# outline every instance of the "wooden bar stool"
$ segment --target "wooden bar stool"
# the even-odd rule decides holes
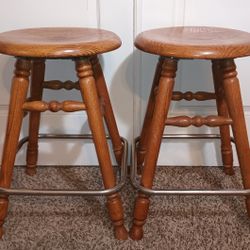
[[[234,62],[234,58],[250,56],[250,34],[246,32],[230,29],[207,27],[174,27],[170,28],[163,28],[146,31],[138,35],[135,41],[135,46],[139,49],[147,53],[159,55],[160,59],[157,66],[152,88],[141,134],[141,136],[136,140],[134,148],[134,159],[131,174],[131,179],[133,184],[139,191],[135,204],[133,225],[130,231],[130,238],[137,240],[143,238],[143,226],[145,223],[149,207],[149,195],[199,195],[203,194],[210,195],[246,195],[246,206],[249,217],[250,215],[250,192],[250,156],[249,145],[240,91],[239,81],[237,77],[236,66]],[[221,138],[221,149],[224,168],[226,174],[233,174],[233,170],[232,166],[233,162],[231,141],[235,141],[244,186],[244,190],[156,190],[152,188],[156,166],[162,138],[165,125],[184,127],[192,125],[198,127],[204,125],[214,127],[219,126],[220,130],[220,136],[206,136],[209,138]],[[194,93],[188,92],[184,93],[178,92],[173,92],[178,59],[204,59],[211,60],[214,81],[215,93],[198,92]],[[206,117],[196,116],[191,118],[186,116],[172,117],[168,117],[168,112],[171,100],[178,101],[182,99],[204,101],[202,100],[216,99],[218,116],[212,115]],[[141,172],[140,185],[136,180],[136,173],[137,167]],[[230,138],[229,124],[232,126],[234,139]],[[195,138],[206,138],[197,134]]]
[[[124,226],[124,215],[120,196],[118,192],[124,184],[126,176],[126,156],[127,145],[126,140],[120,137],[115,120],[102,70],[96,55],[117,49],[121,45],[121,41],[114,33],[99,29],[77,28],[37,28],[12,31],[0,34],[0,53],[17,57],[12,84],[8,120],[0,176],[0,238],[3,234],[3,224],[7,214],[8,202],[8,196],[13,194],[38,195],[107,195],[107,204],[110,216],[114,226],[115,238],[120,239],[127,239],[127,232]],[[90,128],[92,135],[71,135],[70,138],[93,139],[100,167],[105,190],[23,190],[10,188],[16,152],[28,140],[27,159],[27,174],[31,175],[35,174],[38,154],[38,138],[67,138],[67,135],[39,135],[40,112],[49,111],[56,112],[61,110],[66,112],[81,111],[86,111]],[[45,59],[70,59],[75,62],[77,75],[80,80],[75,83],[68,81],[64,83],[59,81],[44,81]],[[43,88],[58,89],[79,89],[84,102],[66,101],[60,103],[56,101],[46,102],[41,100]],[[117,184],[111,161],[107,140],[111,139],[116,161],[121,167],[121,182]],[[29,136],[18,142],[23,118],[26,112],[30,112],[29,127]],[[103,119],[104,117],[109,133],[109,138],[105,134]],[[31,74],[30,98],[27,99],[30,72]]]

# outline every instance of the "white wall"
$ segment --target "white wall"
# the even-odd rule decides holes
[[[206,25],[230,27],[250,31],[250,18],[249,14],[250,2],[245,0],[223,0],[219,1],[213,0],[108,0],[44,0],[40,2],[29,0],[8,0],[1,4],[0,15],[0,32],[12,29],[46,26],[80,26],[97,27],[113,31],[121,37],[123,44],[121,48],[113,52],[105,54],[101,59],[108,84],[112,102],[121,135],[130,140],[139,134],[144,114],[155,65],[156,57],[141,53],[133,48],[133,40],[138,33],[144,30],[157,27],[183,25]],[[160,158],[158,164],[200,165],[214,165],[221,164],[218,143],[190,142],[170,142],[163,145]],[[39,144],[41,150],[39,160],[39,164],[97,164],[92,148],[88,143],[56,141]],[[177,79],[176,88],[183,91],[190,90],[212,90],[212,82],[210,66],[209,62],[193,61],[180,62]],[[41,132],[63,133],[73,133],[88,132],[86,117],[82,112],[67,114],[60,113],[52,114],[47,112],[42,115]],[[9,57],[1,55],[0,60],[0,151],[2,151],[3,138],[7,115],[10,84],[14,60]],[[48,61],[47,66],[46,79],[76,80],[73,62],[58,61]],[[215,102],[189,103],[181,102],[172,105],[171,115],[185,114],[191,115],[197,112],[204,115],[215,111]],[[250,93],[248,83],[248,70],[250,63],[250,59],[241,59],[237,61],[241,82],[246,118],[250,130]],[[70,92],[62,91],[56,92],[45,90],[45,100],[58,99],[77,99],[81,96],[75,91]],[[211,132],[207,127],[198,129],[191,127],[187,129],[167,128],[166,133],[191,133]],[[17,164],[25,164],[23,150],[17,157]],[[27,127],[27,121],[25,121],[22,133],[26,135]]]
[[[165,26],[190,25],[200,25],[229,27],[241,29],[250,32],[250,18],[249,14],[250,2],[245,0],[241,0],[236,3],[234,0],[224,0],[220,1],[210,0],[161,0],[152,1],[148,0],[140,0],[136,1],[137,7],[135,16],[136,20],[135,24],[137,33],[146,29]],[[158,164],[181,165],[221,165],[220,151],[218,142],[210,142],[204,143],[204,141],[196,142],[170,141],[162,146]],[[210,68],[210,63],[205,61],[182,61],[179,65],[178,74],[175,88],[184,92],[188,90],[196,91],[203,90],[209,91],[213,90],[211,69]],[[149,55],[140,53],[136,56],[139,63],[137,70],[138,74],[135,91],[136,95],[135,101],[137,113],[139,114],[136,124],[142,123],[153,75],[153,70],[152,65],[156,63],[156,57]],[[216,113],[215,102],[187,102],[183,101],[178,103],[173,103],[171,110],[171,116],[184,114],[192,116],[196,114],[206,115],[210,113]],[[250,59],[238,59],[237,64],[241,82],[245,111],[248,127],[250,130],[250,115],[249,110],[250,99],[248,79],[248,75]],[[218,133],[218,129],[210,129],[206,127],[198,128],[191,127],[185,128],[167,127],[165,133]],[[135,127],[137,134],[141,127]],[[235,162],[237,164],[237,156]]]

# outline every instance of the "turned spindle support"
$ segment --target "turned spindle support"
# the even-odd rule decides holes
[[[215,91],[216,95],[216,99],[217,111],[219,116],[229,117],[227,104],[226,101],[225,97],[225,93],[222,81],[223,81],[223,78],[221,70],[221,64],[220,60],[212,60],[212,68],[214,84]],[[227,125],[219,126],[221,138],[221,150],[222,160],[225,174],[232,175],[234,174],[233,163],[233,155],[231,142],[230,127]]]
[[[147,147],[147,143],[149,136],[149,131],[155,105],[156,90],[158,87],[159,81],[161,74],[162,66],[164,59],[160,57],[156,66],[155,73],[152,86],[146,111],[142,129],[140,140],[137,147],[137,171],[140,175],[142,171],[142,168],[145,157]]]
[[[16,62],[14,76],[12,80],[11,95],[10,101],[8,118],[7,127],[5,138],[1,169],[0,176],[0,187],[6,188],[10,187],[13,171],[14,164],[15,160],[19,137],[20,132],[24,113],[22,109],[22,106],[26,99],[29,83],[29,78],[31,66],[30,60],[22,59],[18,59]],[[3,234],[3,224],[5,219],[7,215],[8,203],[8,196],[0,196],[0,238]]]
[[[185,92],[185,93],[178,91],[174,91],[172,97],[172,101],[179,101],[183,100],[190,101],[194,100],[199,101],[204,101],[216,99],[216,97],[215,93],[199,91],[194,93],[190,91]]]
[[[121,41],[117,35],[110,31],[100,29],[73,27],[49,27],[47,28],[35,28],[16,30],[0,33],[0,53],[17,58],[16,68],[12,83],[8,120],[0,176],[0,237],[3,233],[3,224],[8,210],[8,196],[13,194],[42,195],[81,195],[85,196],[108,195],[107,205],[114,229],[116,239],[126,239],[128,234],[124,226],[124,218],[121,198],[118,192],[125,183],[127,160],[127,143],[125,139],[121,138],[118,132],[102,70],[97,58],[97,55],[118,49],[121,45]],[[10,188],[14,162],[17,151],[27,142],[27,163],[26,174],[35,175],[38,156],[38,139],[48,138],[53,139],[59,138],[86,139],[93,139],[102,175],[105,190],[101,189],[97,190],[62,190],[30,189]],[[56,112],[61,111],[67,112],[82,111],[86,112],[92,134],[85,135],[48,133],[39,135],[40,114],[46,111]],[[44,77],[45,69],[45,62],[47,60],[59,60],[64,59],[76,62],[77,75],[79,80],[75,82],[69,80],[67,81],[51,80],[45,81]],[[42,99],[43,89],[58,90],[79,90],[83,98],[79,101],[68,100],[60,102],[56,101],[46,101]],[[112,145],[118,164],[121,164],[119,181],[116,181],[116,173],[112,166],[107,140],[112,139]],[[29,114],[29,134],[19,141],[21,125],[24,114]],[[30,97],[27,96],[31,66],[32,66],[32,74],[30,90]],[[104,132],[104,117],[110,134]],[[93,66],[90,59],[94,60]],[[61,125],[59,121],[56,127]],[[68,124],[64,124],[66,129]]]
[[[120,166],[121,164],[122,157],[123,147],[117,126],[115,120],[114,114],[109,96],[107,86],[105,80],[99,60],[97,56],[91,58],[91,63],[93,68],[94,76],[95,78],[97,91],[100,99],[102,103],[103,113],[107,128],[111,138],[113,149],[118,165]]]
[[[234,58],[246,57],[250,55],[250,34],[239,30],[213,27],[186,26],[184,27],[179,26],[147,30],[141,33],[137,36],[134,43],[137,49],[150,54],[159,56],[164,62],[161,68],[161,77],[154,82],[152,88],[141,134],[135,142],[133,167],[131,173],[131,179],[133,184],[138,190],[138,196],[135,203],[133,224],[130,233],[131,239],[138,240],[143,237],[143,226],[146,220],[149,207],[148,194],[160,195],[179,194],[193,194],[197,191],[199,192],[195,194],[215,194],[213,191],[205,189],[200,191],[188,189],[182,190],[171,190],[171,187],[163,188],[152,189],[153,181],[162,138],[212,138],[221,139],[221,151],[225,174],[233,174],[233,161],[231,145],[230,126],[232,127],[234,140],[236,147],[242,175],[244,190],[234,190],[233,194],[240,193],[246,195],[249,193],[250,183],[250,152],[239,85]],[[181,59],[188,59],[211,60],[212,62],[215,93],[202,91],[194,92],[189,91],[185,92],[173,91],[173,87],[175,75],[175,70],[171,61],[183,60]],[[218,116],[212,114],[205,117],[198,116],[190,117],[186,116],[172,117],[167,116],[170,101],[204,101],[216,99]],[[199,127],[203,125],[220,128],[220,135],[213,136],[209,134],[201,134],[196,136],[187,134],[183,134],[176,136],[163,136],[164,125],[183,127],[194,126]],[[137,165],[142,171],[139,185],[135,170]],[[217,190],[216,194],[220,195],[229,194],[231,190]],[[250,197],[247,195],[246,202],[248,214],[250,215]],[[197,73],[189,71],[189,74]],[[180,157],[183,151],[179,151]],[[181,85],[184,87],[184,80]],[[202,86],[198,84],[197,87]]]
[[[37,101],[25,102],[23,105],[23,109],[27,111],[45,112],[46,111],[56,112],[60,111],[69,112],[73,112],[77,111],[86,110],[86,107],[84,103],[75,101],[69,101],[64,101],[60,103],[61,102],[55,101],[47,102],[41,101]]]
[[[57,80],[50,80],[52,81],[47,81],[43,82],[43,88],[54,90],[62,90],[60,89],[70,90],[74,89],[79,90],[79,82],[74,82],[69,80],[64,82]]]
[[[250,159],[250,153],[249,144],[246,125],[245,120],[242,99],[241,97],[239,81],[237,76],[236,66],[233,59],[228,59],[221,62],[221,68],[223,85],[229,114],[233,121],[232,127],[233,135],[235,140],[236,148],[240,165],[243,183],[245,189],[250,189],[250,165],[249,167]],[[246,203],[247,211],[250,218],[250,198],[249,195],[246,199]]]
[[[92,133],[96,151],[100,167],[104,185],[105,188],[111,188],[115,186],[116,180],[114,172],[112,166],[107,143],[99,100],[97,91],[95,78],[93,76],[93,72],[91,62],[87,59],[76,60],[76,67],[77,75],[79,79],[79,84],[82,97],[85,102],[88,119],[90,128]],[[126,230],[124,226],[123,210],[120,195],[116,193],[115,195],[109,196],[107,204],[109,211],[110,216],[113,223],[115,236],[118,239],[127,239],[128,235]]]
[[[26,174],[30,175],[31,176],[35,175],[36,171],[36,167],[38,158],[38,137],[40,121],[40,113],[35,111],[29,114],[29,138],[27,147],[26,158],[27,165],[26,168]],[[27,101],[41,101],[43,92],[43,88],[42,84],[44,80],[45,70],[45,60],[43,59],[35,59],[37,60],[33,60],[32,67],[31,81],[30,92],[30,99],[29,97]],[[27,113],[29,112],[24,112]]]
[[[198,116],[191,117],[185,116],[180,116],[167,118],[165,122],[165,125],[175,126],[182,127],[187,127],[193,125],[191,126],[199,127],[204,126],[215,127],[232,124],[232,119],[231,119],[227,117],[217,116],[211,115],[206,117]]]
[[[147,150],[145,156],[145,160],[144,165],[142,171],[141,181],[141,185],[147,188],[152,188],[155,170],[158,156],[160,148],[161,140],[163,133],[165,125],[165,118],[167,115],[171,100],[174,83],[177,67],[177,61],[174,59],[170,59],[166,58],[163,63],[160,75],[158,90],[156,97],[155,96],[154,110],[151,123],[149,132],[150,136],[147,140]],[[149,205],[149,197],[139,193],[136,199],[134,213],[133,225],[130,231],[130,237],[135,240],[140,240],[143,236],[143,226],[147,217]]]

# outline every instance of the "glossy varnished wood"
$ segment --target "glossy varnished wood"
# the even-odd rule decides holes
[[[230,29],[211,27],[171,27],[169,28],[162,28],[145,31],[138,35],[135,41],[135,46],[139,49],[148,53],[171,57],[182,58],[218,59],[223,58],[233,58],[246,56],[250,56],[250,34],[246,32]]]
[[[109,31],[99,29],[83,28],[78,28],[72,27],[70,28],[41,28],[17,30],[6,32],[0,34],[0,53],[10,55],[24,57],[34,57],[57,58],[64,58],[84,56],[89,56],[110,51],[120,47],[121,42],[118,36]]]
[[[225,93],[224,88],[222,83],[223,79],[223,75],[221,69],[221,64],[220,60],[213,60],[212,63],[212,69],[213,75],[214,85],[216,96],[216,103],[217,107],[218,115],[225,117],[229,117],[227,105],[225,97]],[[221,144],[221,150],[222,160],[225,174],[232,175],[234,174],[233,165],[233,154],[232,149],[230,131],[230,127],[227,125],[223,125],[225,126],[220,126]]]
[[[215,93],[206,92],[200,91],[194,93],[190,91],[185,92],[185,93],[178,91],[174,91],[172,96],[172,100],[174,101],[178,101],[183,100],[190,101],[194,100],[201,101],[211,100],[216,99],[216,97]]]
[[[221,151],[225,174],[233,174],[233,160],[230,133],[229,125],[231,125],[235,142],[241,170],[244,188],[249,190],[250,184],[250,151],[240,91],[239,83],[237,76],[236,67],[232,58],[241,57],[250,55],[250,34],[245,32],[229,29],[202,27],[174,27],[146,31],[138,35],[135,42],[136,47],[146,52],[159,55],[161,59],[164,59],[164,64],[157,67],[155,80],[153,84],[141,134],[136,151],[137,155],[137,164],[142,170],[141,181],[141,185],[147,188],[152,188],[154,177],[164,125],[168,125],[184,127],[192,125],[197,127],[205,125],[210,126],[219,126],[221,137]],[[183,58],[198,59],[211,59],[214,83],[215,89],[215,93],[209,93],[200,91],[195,93],[188,91],[184,93],[177,91],[172,92],[176,68],[173,62]],[[187,101],[200,101],[216,99],[218,116],[212,115],[205,117],[198,116],[192,117],[183,116],[166,118],[170,101],[179,101],[183,99]],[[139,191],[135,204],[133,224],[130,233],[130,237],[135,240],[140,240],[143,236],[143,226],[146,220],[149,208],[149,197]],[[250,215],[250,198],[246,197],[246,202],[248,214]],[[161,76],[159,79],[159,72],[161,72]]]
[[[164,62],[163,58],[159,58],[155,71],[155,73],[151,90],[148,103],[147,108],[145,115],[142,129],[139,142],[137,149],[137,162],[138,170],[137,168],[138,173],[141,173],[144,160],[146,152],[148,139],[150,134],[150,126],[155,106],[155,97],[156,95],[162,68],[163,60]]]
[[[174,59],[165,59],[162,65],[159,82],[158,90],[155,98],[154,111],[152,115],[152,119],[149,126],[149,136],[147,140],[145,159],[145,162],[143,166],[141,180],[141,185],[147,188],[152,188],[155,170],[161,143],[161,140],[163,133],[165,125],[165,118],[167,115],[170,104],[173,89],[174,85],[174,81],[177,68],[177,61]],[[130,237],[135,240],[140,240],[143,236],[143,226],[145,222],[148,212],[149,204],[149,197],[141,193],[139,193],[135,204],[133,225],[130,231]]]
[[[104,114],[104,118],[110,135],[112,141],[113,149],[116,159],[117,163],[121,166],[123,147],[116,122],[108,92],[107,86],[105,80],[102,69],[97,56],[93,57],[92,57],[91,61],[93,68],[97,91],[100,99],[100,101],[103,105]]]
[[[77,73],[79,80],[79,84],[81,93],[86,105],[89,125],[92,133],[95,146],[102,175],[105,189],[112,188],[116,185],[116,181],[114,172],[112,166],[107,143],[104,127],[98,94],[93,73],[92,65],[89,60],[85,60],[78,59],[76,62],[76,67]],[[117,193],[108,197],[107,205],[111,219],[113,222],[115,233],[115,237],[118,239],[127,239],[128,235],[126,230],[124,226],[123,210],[120,195]]]
[[[48,111],[55,112],[61,111],[68,112],[72,112],[77,111],[86,110],[86,107],[84,103],[83,102],[67,100],[67,101],[60,102],[56,101],[45,102],[43,101],[29,101],[24,103],[23,105],[23,109],[27,111],[33,111],[44,112],[50,110]]]
[[[40,119],[40,112],[49,111],[56,112],[61,110],[66,112],[70,112],[83,110],[87,112],[88,120],[92,134],[103,179],[104,187],[108,189],[116,186],[116,180],[115,173],[112,166],[104,126],[103,116],[105,118],[113,144],[113,148],[118,163],[120,164],[122,159],[123,147],[116,124],[102,70],[96,55],[102,53],[116,49],[122,44],[120,40],[113,32],[98,29],[78,28],[40,28],[11,31],[0,34],[0,53],[18,57],[15,74],[12,85],[11,97],[7,130],[0,176],[0,187],[10,187],[11,179],[18,141],[20,133],[21,123],[25,112],[30,112],[29,131],[29,137],[27,153],[27,167],[26,172],[30,175],[35,175],[38,155],[38,135]],[[76,68],[79,81],[75,83],[71,81],[62,82],[57,80],[48,81],[44,82],[45,62],[47,58],[58,59],[56,58],[74,59],[76,63]],[[114,226],[114,230],[116,239],[127,239],[128,234],[124,226],[124,216],[120,193],[115,193],[107,197],[107,204],[109,213]],[[68,90],[75,89],[80,90],[84,101],[77,102],[68,100],[61,102],[52,100],[47,102],[42,100],[42,93],[44,88],[56,90],[64,89]],[[8,201],[8,196],[0,196],[0,237],[3,233],[3,224],[7,213]],[[31,86],[30,91],[30,97],[27,99],[28,79],[30,71],[31,61],[33,62]]]
[[[43,88],[55,90],[65,89],[66,90],[70,90],[75,89],[79,90],[79,82],[75,82],[68,80],[64,82],[63,82],[59,80],[53,80],[49,81],[45,81],[43,84]]]
[[[249,189],[250,187],[250,153],[249,144],[246,126],[243,107],[242,99],[241,97],[239,81],[237,77],[236,64],[235,66],[234,60],[231,59],[227,60],[223,60],[221,63],[222,79],[223,85],[225,92],[225,96],[228,108],[229,114],[233,121],[232,128],[233,133],[236,145],[236,148],[241,170],[242,177],[244,188]],[[246,205],[249,217],[250,215],[250,199],[249,195],[246,199]]]
[[[40,121],[40,112],[32,111],[34,112],[30,112],[29,117],[29,137],[26,156],[26,160],[27,164],[26,171],[27,174],[33,176],[36,172],[36,168],[38,157],[38,137]],[[40,101],[42,98],[43,88],[43,84],[45,72],[45,60],[41,59],[43,60],[34,60],[32,66],[31,86],[30,87],[30,97],[29,101],[33,102],[36,101]]]
[[[4,148],[3,152],[1,169],[0,176],[0,186],[3,187],[8,188],[10,187],[13,171],[17,148],[23,117],[23,113],[22,106],[26,99],[29,83],[28,79],[30,74],[31,64],[30,60],[19,59],[16,63],[16,67],[12,83],[11,95],[10,102],[8,118],[7,128],[5,136]],[[0,196],[0,238],[3,233],[3,227],[4,220],[7,214],[8,202],[8,196]]]
[[[166,125],[182,127],[186,127],[191,126],[200,127],[205,125],[210,127],[214,127],[232,124],[232,119],[231,119],[228,117],[219,116],[211,115],[209,116],[204,117],[200,116],[196,116],[192,117],[184,116],[171,117],[167,118],[165,123]]]

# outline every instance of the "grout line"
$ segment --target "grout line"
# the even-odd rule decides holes
[[[183,0],[183,14],[182,25],[185,26],[186,18],[186,0]]]
[[[140,55],[136,55],[136,49],[133,45],[133,66],[134,64],[133,71],[133,93],[134,91],[133,100],[133,137],[134,139],[136,135],[137,137],[138,127],[141,123],[141,101],[138,100],[136,95],[137,91],[141,92],[141,86],[140,75],[141,71],[139,70],[141,66],[142,59],[141,58],[141,53]],[[138,12],[139,8],[138,7],[139,3],[137,2],[140,0],[133,0],[133,42],[137,36],[139,23],[138,20]],[[136,83],[138,83],[138,86],[136,86]],[[137,113],[139,113],[139,117],[138,115]],[[138,89],[135,88],[138,87]]]
[[[100,29],[101,27],[101,5],[100,0],[96,0],[96,13],[97,27],[98,28]]]
[[[172,26],[184,26],[185,20],[186,4],[186,0],[177,0],[174,2],[173,11],[173,15]]]
[[[137,30],[137,14],[136,16],[137,10],[137,4],[138,4],[137,0],[133,0],[133,39],[132,44],[135,39],[136,34]],[[136,124],[135,114],[136,112],[136,103],[135,94],[133,94],[133,111],[132,122],[133,126],[132,133],[132,138],[135,138],[135,130],[137,125]],[[136,59],[135,52],[135,48],[133,45],[133,65],[134,63],[133,72],[133,93],[136,93],[135,89],[136,87],[135,83],[136,81],[135,61]]]

